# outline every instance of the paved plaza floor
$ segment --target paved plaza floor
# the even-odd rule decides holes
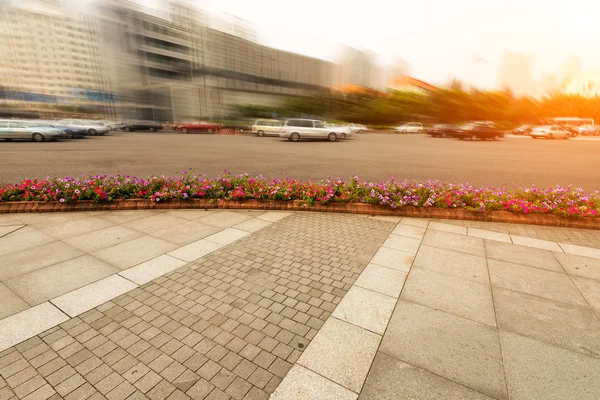
[[[231,211],[173,210],[0,215],[0,399],[275,399],[279,400],[312,399],[600,399],[600,253],[595,231],[545,227],[338,214]]]

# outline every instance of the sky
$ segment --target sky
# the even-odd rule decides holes
[[[550,74],[560,76],[561,66],[570,55],[578,56],[585,70],[600,70],[600,4],[594,0],[359,0],[305,0],[292,2],[284,0],[194,0],[198,5],[213,11],[222,11],[244,19],[256,25],[259,42],[269,46],[334,61],[340,45],[346,45],[375,52],[381,65],[389,64],[397,57],[410,63],[412,76],[436,84],[444,84],[455,77],[469,85],[484,88],[500,87],[499,68],[504,51],[519,51],[533,58],[534,79],[539,80]]]

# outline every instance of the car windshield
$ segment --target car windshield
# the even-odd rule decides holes
[[[38,121],[22,121],[21,123],[27,127],[36,127],[45,126],[49,126],[49,124],[44,122]]]
[[[474,124],[466,124],[461,127],[462,130],[471,130],[476,129],[474,128],[478,125]]]

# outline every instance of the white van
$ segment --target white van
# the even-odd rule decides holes
[[[256,120],[252,126],[252,132],[260,137],[267,136],[278,136],[282,130],[283,123],[281,121],[269,119],[260,119]]]

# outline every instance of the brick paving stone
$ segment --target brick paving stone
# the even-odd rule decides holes
[[[12,397],[84,399],[142,399],[266,399],[274,390],[395,226],[390,222],[350,215],[297,213],[211,253],[176,271],[156,279],[0,353],[0,394]]]

